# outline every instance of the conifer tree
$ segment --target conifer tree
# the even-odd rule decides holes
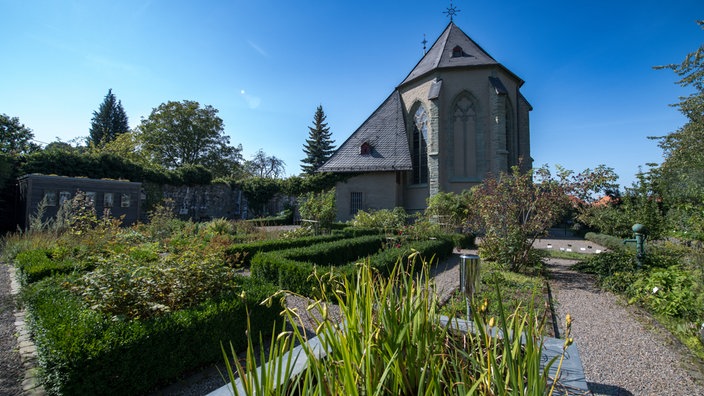
[[[89,133],[89,143],[95,146],[101,146],[108,142],[113,141],[118,135],[129,131],[128,119],[121,102],[117,100],[111,89],[109,89],[108,93],[105,97],[98,110],[93,112],[93,116]]]
[[[305,174],[314,174],[316,170],[328,160],[335,150],[334,146],[334,142],[331,138],[331,133],[325,121],[326,116],[321,105],[317,107],[313,122],[315,124],[309,128],[309,137],[304,145],[303,150],[307,157],[302,160],[301,168]]]

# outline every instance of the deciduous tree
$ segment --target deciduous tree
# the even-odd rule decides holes
[[[689,231],[704,238],[704,172],[704,45],[701,45],[696,51],[689,53],[681,63],[656,67],[656,69],[668,69],[673,71],[681,78],[677,83],[683,87],[695,89],[690,95],[680,98],[680,102],[674,105],[686,116],[687,122],[678,130],[658,139],[665,159],[659,168],[654,171],[660,186],[660,191],[670,210],[669,215],[673,228],[682,233]],[[704,28],[704,21],[697,21],[700,27]]]
[[[218,110],[209,105],[201,107],[199,103],[194,101],[185,100],[181,102],[171,101],[164,103],[153,109],[149,117],[142,120],[138,129],[139,137],[144,149],[150,154],[155,162],[169,169],[174,169],[184,165],[202,165],[211,170],[214,177],[230,176],[240,165],[242,148],[230,146],[230,137],[224,134],[223,120],[217,115]]]
[[[34,138],[33,131],[21,123],[17,117],[10,117],[4,114],[0,114],[0,152],[6,154],[14,156],[29,153],[38,150],[40,147],[32,141]]]
[[[263,178],[279,178],[285,174],[285,162],[282,160],[274,156],[269,156],[260,148],[251,160],[245,162],[245,169],[251,176]]]

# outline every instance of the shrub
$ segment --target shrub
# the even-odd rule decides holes
[[[384,209],[376,210],[367,212],[362,210],[358,211],[353,218],[352,223],[355,227],[375,228],[387,231],[391,231],[399,229],[406,225],[407,219],[407,214],[404,209],[400,207],[397,207],[392,210]]]
[[[518,271],[525,267],[533,267],[540,264],[540,253],[533,248],[533,244],[536,239],[547,234],[547,230],[564,214],[569,204],[564,185],[552,179],[547,169],[543,168],[529,172],[522,172],[515,165],[509,173],[503,173],[495,178],[489,178],[472,190],[473,205],[470,209],[470,225],[476,230],[482,230],[484,234],[479,250],[482,257],[486,259],[496,261],[512,271]],[[534,175],[542,181],[538,184],[534,179]]]
[[[630,298],[629,303],[638,302],[646,306],[653,312],[667,317],[682,318],[693,321],[698,319],[698,315],[704,311],[702,307],[698,306],[694,289],[694,278],[693,273],[674,266],[667,268],[656,268],[643,274],[634,281],[627,289],[627,294]]]
[[[252,276],[264,279],[277,285],[281,288],[290,291],[312,297],[316,297],[320,291],[316,287],[315,273],[328,274],[327,281],[332,282],[340,277],[354,277],[356,266],[353,262],[366,256],[358,253],[347,257],[356,257],[344,262],[337,260],[333,262],[300,261],[304,258],[299,255],[299,260],[293,260],[288,255],[288,251],[273,252],[256,254],[252,262]],[[421,257],[429,258],[434,257],[438,261],[450,255],[454,244],[447,238],[427,241],[417,242],[407,246],[385,249],[366,258],[371,266],[384,275],[388,275],[399,260],[404,259],[412,254],[415,249]],[[319,245],[318,249],[332,248],[336,249],[340,247],[331,243]],[[338,266],[327,266],[336,262]]]
[[[16,263],[19,270],[21,283],[25,285],[36,282],[44,278],[60,274],[65,274],[73,272],[77,270],[84,270],[89,266],[70,260],[53,260],[51,257],[51,250],[40,249],[21,252],[16,256]]]
[[[453,232],[458,228],[462,228],[465,224],[467,220],[469,211],[468,208],[472,206],[472,197],[470,191],[466,190],[459,194],[451,192],[439,192],[428,199],[428,204],[424,214],[426,218],[440,223],[446,232]]]
[[[233,245],[225,249],[225,260],[228,264],[232,264],[234,259],[238,257],[242,257],[242,265],[249,265],[251,260],[257,252],[266,252],[285,249],[302,246],[308,246],[317,243],[338,240],[344,238],[345,234],[335,235],[313,236],[294,239],[283,239],[269,240]]]
[[[235,271],[229,267],[223,266],[217,255],[211,254],[203,256],[197,252],[186,251],[178,255],[168,255],[156,257],[147,254],[116,254],[100,262],[94,270],[85,274],[71,284],[70,289],[76,294],[82,297],[91,308],[107,315],[117,318],[147,318],[169,312],[191,307],[235,287]]]
[[[611,250],[616,251],[623,251],[628,249],[627,245],[623,243],[623,239],[609,235],[605,234],[600,234],[591,232],[585,233],[585,239],[605,247]]]
[[[53,277],[31,285],[23,291],[23,299],[29,312],[28,321],[37,349],[43,384],[49,394],[101,394],[122,395],[143,394],[161,382],[172,379],[184,372],[218,360],[220,353],[220,342],[231,340],[236,351],[246,348],[246,317],[249,310],[252,327],[249,334],[255,337],[261,332],[270,332],[282,306],[277,304],[269,308],[258,305],[262,300],[276,291],[273,287],[242,276],[236,279],[237,289],[210,299],[190,308],[145,320],[115,320],[90,308],[78,297],[62,286],[65,281],[74,282],[76,277]]]
[[[310,192],[299,198],[299,209],[301,217],[308,220],[313,220],[317,230],[329,230],[335,220],[336,215],[335,198],[335,190],[334,188],[327,191],[318,193]]]
[[[383,237],[377,235],[373,235],[315,244],[310,246],[293,248],[276,252],[277,256],[299,261],[310,261],[324,266],[333,265],[342,265],[377,252],[382,247]]]

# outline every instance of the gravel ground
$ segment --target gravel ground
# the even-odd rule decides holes
[[[627,306],[616,295],[598,290],[594,285],[593,277],[570,270],[569,266],[575,261],[552,259],[548,263],[551,275],[550,282],[555,300],[558,320],[564,327],[564,316],[569,313],[573,319],[571,336],[575,339],[582,361],[589,388],[595,395],[704,395],[704,378],[701,371],[701,362],[697,363],[695,359],[679,342],[648,315],[636,308]]]
[[[15,306],[15,300],[10,291],[10,281],[8,267],[6,264],[0,264],[0,395],[22,395],[22,390],[21,383],[23,378],[24,372],[22,367],[18,350],[15,325],[14,326],[15,319],[13,313]]]

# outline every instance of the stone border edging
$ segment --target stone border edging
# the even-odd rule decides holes
[[[46,392],[39,381],[36,346],[31,339],[25,320],[27,312],[23,309],[19,310],[16,309],[14,313],[15,320],[14,324],[18,335],[17,340],[21,363],[24,369],[24,377],[21,384],[23,396],[45,396]],[[17,296],[22,288],[17,278],[17,269],[12,265],[8,265],[10,280],[10,295]]]

